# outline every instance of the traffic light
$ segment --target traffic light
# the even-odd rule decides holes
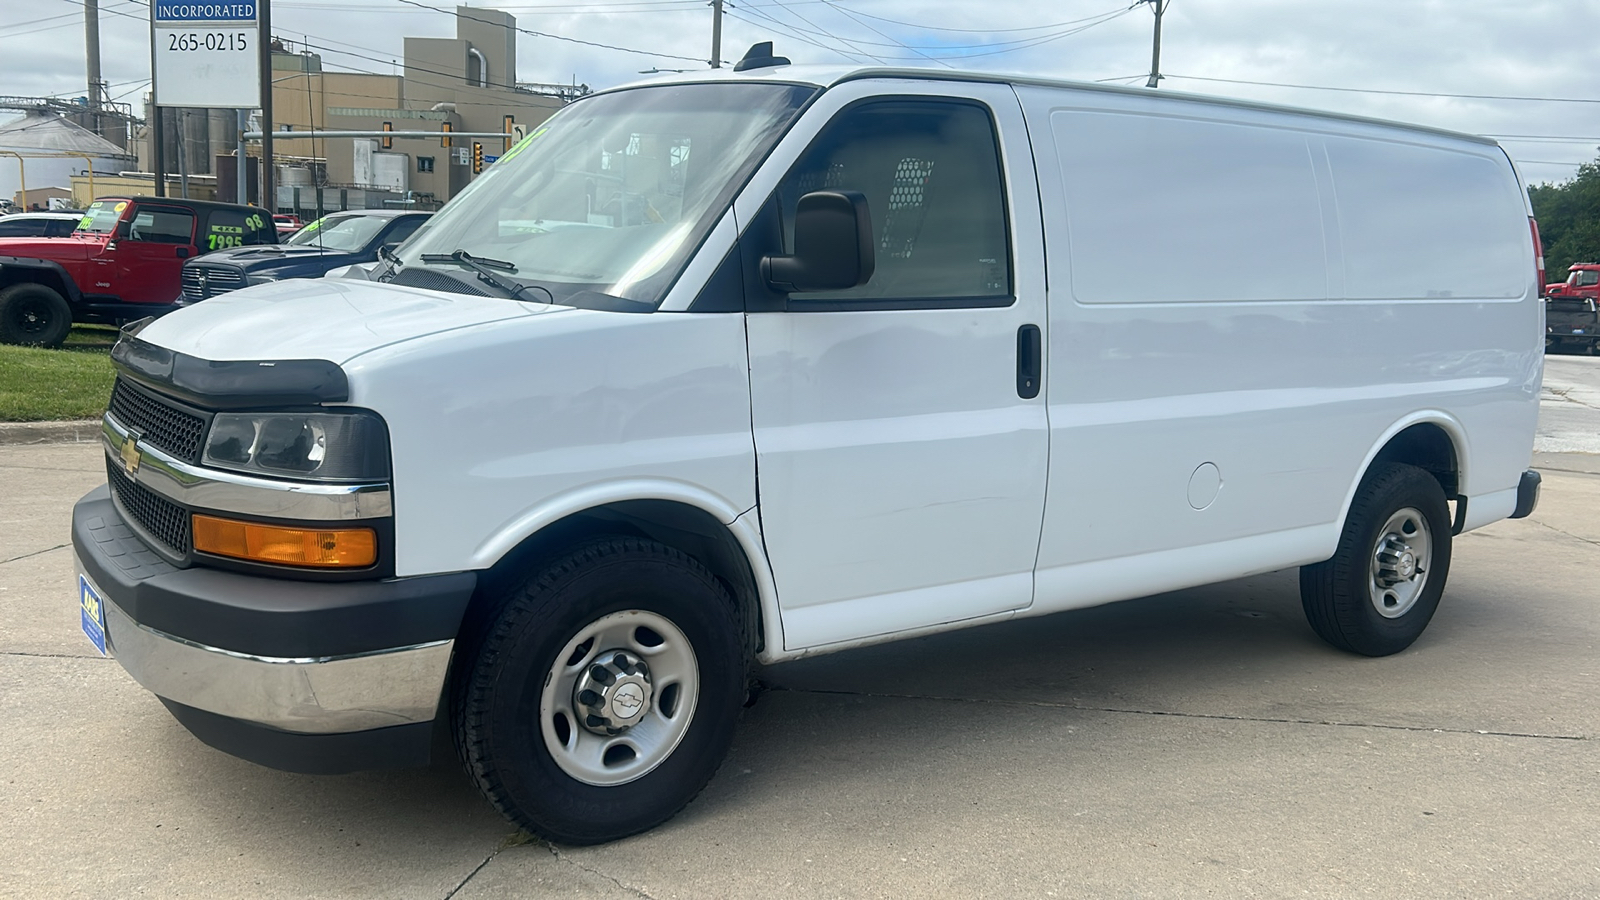
[[[472,145],[472,170],[473,174],[478,174],[482,172],[484,167],[484,154],[481,142],[474,141]]]
[[[441,123],[441,130],[442,134],[441,141],[441,146],[445,148],[452,148],[452,140],[450,133],[453,129],[453,125],[447,121]]]
[[[393,149],[393,138],[385,136],[382,140],[382,149]],[[393,126],[391,122],[387,121],[382,123],[382,131],[387,132],[393,132]]]

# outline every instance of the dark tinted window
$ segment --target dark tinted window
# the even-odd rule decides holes
[[[413,234],[427,219],[413,216],[401,219],[384,238],[385,244],[398,244],[403,242]]]
[[[38,223],[26,220],[10,222],[0,220],[0,237],[31,236],[39,234]]]
[[[202,250],[206,251],[238,246],[276,243],[276,227],[271,217],[265,211],[224,209],[210,211],[206,229],[199,242]]]
[[[194,216],[191,211],[178,209],[144,207],[136,209],[127,238],[136,241],[188,245],[193,234]]]
[[[76,220],[52,220],[48,222],[45,234],[48,236],[64,236],[72,234],[78,224]]]
[[[794,212],[800,196],[819,189],[861,191],[869,201],[877,266],[869,283],[848,291],[805,293],[804,299],[920,299],[997,297],[1010,295],[1009,251],[1002,180],[993,125],[986,110],[975,104],[947,101],[892,100],[868,103],[846,110],[829,123],[778,188],[787,250],[792,253]]]

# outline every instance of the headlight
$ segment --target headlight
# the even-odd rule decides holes
[[[279,278],[269,275],[246,275],[246,281],[248,285],[255,285],[276,282]]]
[[[219,413],[213,419],[202,459],[204,465],[254,474],[328,481],[357,481],[386,480],[389,475],[388,435],[383,421],[374,412],[356,411],[336,413]]]

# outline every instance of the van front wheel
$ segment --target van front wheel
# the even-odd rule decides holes
[[[1419,467],[1381,462],[1368,472],[1357,491],[1333,558],[1300,569],[1301,599],[1311,627],[1320,637],[1337,648],[1373,657],[1394,654],[1409,647],[1426,628],[1440,601],[1450,566],[1451,528],[1446,498],[1437,480]]]
[[[651,828],[683,809],[713,777],[727,750],[742,703],[746,669],[735,604],[723,584],[693,559],[664,545],[631,537],[591,541],[563,555],[506,597],[469,643],[458,675],[454,707],[457,745],[466,767],[486,797],[514,823],[535,834],[560,843],[587,844],[617,839]]]

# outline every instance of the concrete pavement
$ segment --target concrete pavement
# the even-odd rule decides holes
[[[1535,449],[1550,452],[1573,452],[1600,454],[1600,428],[1595,427],[1600,418],[1600,357],[1560,355],[1547,355],[1541,394],[1541,416]]]
[[[156,896],[515,898],[896,897],[1328,897],[1593,896],[1600,893],[1600,598],[1600,456],[1544,453],[1545,498],[1532,519],[1500,523],[1458,539],[1447,597],[1429,630],[1411,651],[1377,661],[1343,655],[1316,641],[1303,621],[1291,571],[1089,610],[943,635],[776,667],[765,674],[774,687],[746,714],[723,772],[684,814],[647,835],[597,848],[555,848],[516,836],[448,760],[428,770],[335,777],[289,776],[236,760],[199,744],[79,632],[65,532],[70,503],[105,477],[95,445],[0,446],[0,844],[0,897]]]

